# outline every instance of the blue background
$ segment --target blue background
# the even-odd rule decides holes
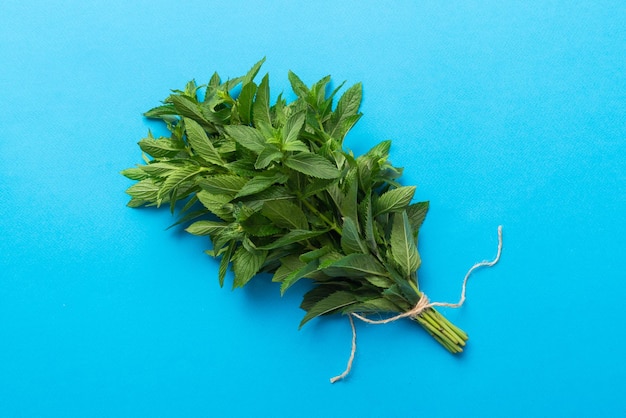
[[[623,1],[459,2],[312,2],[2,1],[0,12],[0,416],[455,416],[626,416],[625,388],[626,200],[626,6]],[[330,73],[335,81],[364,82],[363,118],[345,142],[357,155],[383,139],[393,139],[392,162],[406,168],[403,183],[419,185],[416,198],[432,202],[420,239],[422,286],[433,300],[456,301],[464,273],[474,263],[495,255],[497,225],[504,225],[504,253],[498,266],[477,272],[468,285],[468,302],[461,310],[445,309],[447,316],[470,334],[470,345],[461,357],[450,356],[410,320],[381,326],[357,324],[359,345],[354,370],[346,381],[331,386],[327,379],[343,370],[350,350],[350,327],[345,317],[323,318],[297,331],[302,312],[298,307],[304,286],[297,286],[283,298],[266,276],[255,280],[244,290],[220,289],[216,280],[217,262],[203,255],[207,241],[167,227],[173,222],[168,210],[126,209],[128,180],[117,173],[141,161],[137,142],[153,126],[140,115],[192,78],[204,84],[215,69],[225,78],[240,75],[264,55],[274,97],[283,90],[293,99],[286,76],[290,68],[309,84]]]

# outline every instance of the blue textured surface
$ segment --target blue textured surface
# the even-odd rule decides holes
[[[484,2],[472,7],[469,2],[401,1],[385,6],[378,2],[161,2],[2,1],[0,12],[0,416],[457,416],[626,416],[624,344],[626,272],[626,8],[623,1],[576,2]],[[328,378],[343,370],[349,352],[350,330],[346,318],[323,318],[298,331],[300,286],[280,299],[276,285],[261,277],[244,290],[220,289],[216,279],[217,263],[202,254],[206,242],[177,230],[164,230],[172,221],[168,210],[132,210],[125,207],[128,182],[118,172],[141,161],[137,143],[151,125],[140,114],[192,78],[203,84],[216,69],[225,77],[239,75],[265,54],[274,92],[289,91],[286,75],[291,68],[310,84],[330,72],[336,81],[364,82],[363,117],[346,142],[358,155],[382,139],[393,139],[392,162],[406,167],[404,183],[419,185],[416,198],[432,202],[420,239],[422,288],[435,300],[456,301],[463,275],[472,264],[495,254],[497,224],[504,225],[505,247],[500,265],[477,273],[469,284],[467,305],[445,313],[470,334],[470,346],[460,358],[448,354],[409,321],[381,326],[358,324],[359,344],[354,370],[346,381],[330,386]]]

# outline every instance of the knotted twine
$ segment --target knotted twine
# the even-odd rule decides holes
[[[466,298],[466,287],[468,279],[473,271],[481,267],[490,267],[496,264],[500,258],[502,250],[502,226],[498,226],[498,241],[497,256],[491,261],[484,261],[477,263],[470,268],[466,274],[463,281],[460,299],[457,303],[435,302],[431,302],[424,292],[422,293],[416,305],[411,310],[386,319],[378,320],[373,320],[356,313],[352,313],[348,316],[352,330],[352,347],[347,366],[343,373],[330,379],[331,384],[344,378],[349,374],[354,360],[356,349],[356,329],[352,316],[364,322],[371,324],[386,324],[407,317],[416,317],[428,308],[439,306],[444,307],[458,308],[462,306]]]

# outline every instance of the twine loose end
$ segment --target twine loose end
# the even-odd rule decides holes
[[[352,367],[352,364],[355,356],[356,348],[356,330],[354,322],[351,315],[348,315],[352,330],[352,342],[351,353],[348,361],[347,366],[343,373],[330,379],[331,384],[343,379],[348,375]]]

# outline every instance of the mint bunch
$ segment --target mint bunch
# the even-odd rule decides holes
[[[161,105],[148,111],[144,116],[165,122],[171,136],[155,138],[150,134],[139,142],[146,163],[123,171],[123,175],[137,182],[128,189],[131,207],[168,205],[173,214],[177,208],[180,214],[179,224],[186,224],[188,233],[209,237],[213,247],[205,253],[220,259],[218,282],[223,285],[229,265],[234,273],[233,287],[243,287],[260,272],[271,273],[282,294],[300,279],[310,280],[314,287],[304,295],[301,306],[305,313],[300,326],[318,316],[332,314],[397,314],[411,311],[422,298],[417,276],[421,261],[417,247],[419,231],[428,209],[428,202],[412,203],[416,187],[400,185],[402,170],[389,162],[390,141],[381,142],[363,155],[357,157],[343,147],[344,138],[362,115],[359,111],[362,95],[360,83],[348,88],[333,105],[341,85],[329,93],[329,75],[308,87],[291,71],[288,79],[298,99],[288,103],[280,94],[274,103],[270,103],[269,76],[265,75],[258,84],[254,81],[264,60],[260,60],[244,76],[224,81],[215,73],[206,86],[190,81],[183,90],[174,90]],[[410,316],[451,353],[461,352],[468,337],[432,307]]]

